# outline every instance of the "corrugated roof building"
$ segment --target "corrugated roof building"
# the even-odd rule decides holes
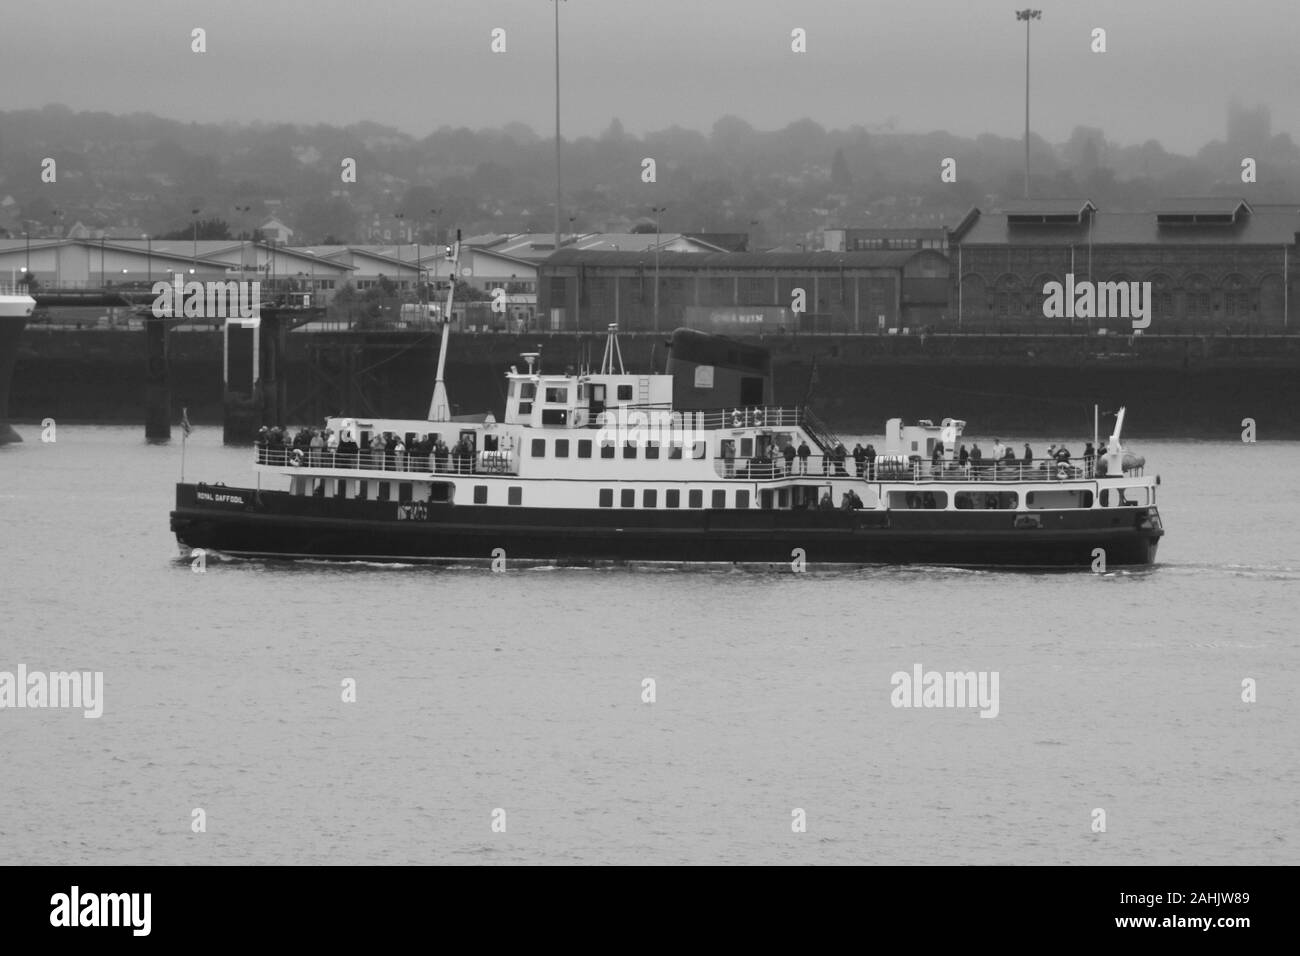
[[[1161,201],[1143,212],[1107,212],[1085,199],[1052,199],[1017,201],[989,214],[974,208],[950,234],[949,256],[953,265],[950,294],[956,320],[962,328],[1044,331],[1050,322],[1080,329],[1126,324],[1095,318],[1045,318],[1048,283],[1115,283],[1151,283],[1151,334],[1215,331],[1260,332],[1289,330],[1295,298],[1293,269],[1300,218],[1300,204],[1256,205],[1238,197],[1180,197]]]
[[[569,247],[554,254],[541,263],[539,275],[539,311],[542,322],[551,329],[602,331],[611,322],[628,331],[667,331],[680,326],[729,333],[861,332],[886,333],[944,323],[948,306],[948,259],[935,250],[775,253],[700,252],[604,251]]]

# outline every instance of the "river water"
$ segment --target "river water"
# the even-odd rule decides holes
[[[1296,623],[1300,591],[1299,444],[1147,441],[1135,447],[1162,477],[1159,503],[1167,531],[1156,568],[1133,572],[1017,573],[922,569],[511,569],[349,566],[210,560],[201,575],[179,556],[167,520],[181,466],[181,445],[147,446],[140,428],[60,426],[50,445],[29,425],[22,445],[0,447],[0,671],[102,671],[102,717],[88,720],[79,709],[0,708],[0,863],[926,863],[1165,864],[1300,863],[1300,667]],[[970,707],[893,707],[893,674],[923,670],[997,672],[997,717]],[[198,428],[185,448],[188,479],[250,484],[250,450],[222,448],[219,428]],[[1242,701],[1245,680],[1255,681],[1257,700]]]

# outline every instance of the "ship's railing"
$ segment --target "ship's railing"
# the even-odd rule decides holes
[[[687,429],[710,430],[756,427],[771,428],[784,428],[802,425],[805,419],[803,410],[797,407],[783,406],[737,406],[730,408],[703,410],[686,410],[680,412],[682,427]]]
[[[29,287],[26,283],[20,282],[0,281],[0,294],[7,295],[31,295]]]
[[[426,475],[433,474],[463,475],[476,474],[517,474],[517,463],[509,452],[479,452],[469,458],[450,451],[445,455],[399,452],[389,453],[371,448],[353,453],[323,449],[272,448],[257,446],[255,450],[255,464],[281,468],[303,468],[333,470],[366,470]]]
[[[783,457],[773,460],[763,458],[719,457],[714,459],[715,472],[724,479],[762,480],[792,477],[858,478],[869,481],[900,482],[990,482],[1016,482],[1080,480],[1106,476],[1098,472],[1095,458],[1074,459],[1064,463],[1055,459],[969,461],[964,465],[955,460],[925,461],[915,457],[885,456],[859,462],[850,455],[842,460],[835,455],[810,455],[806,458],[796,457],[789,462]],[[1141,476],[1141,469],[1130,469],[1123,474],[1129,477]]]

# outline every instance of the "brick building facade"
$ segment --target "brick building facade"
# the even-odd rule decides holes
[[[1103,319],[1046,319],[1043,310],[1045,284],[1074,275],[1076,281],[1152,283],[1152,335],[1219,331],[1246,334],[1291,332],[1294,320],[1296,243],[1300,220],[1300,205],[1251,205],[1241,199],[1168,199],[1149,212],[1106,212],[1083,200],[1037,200],[1009,204],[1000,212],[986,214],[975,208],[950,234],[951,312],[960,328],[1043,332],[1045,323],[1058,322],[1075,331],[1108,325]]]

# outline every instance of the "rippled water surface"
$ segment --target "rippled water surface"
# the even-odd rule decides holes
[[[166,522],[181,464],[179,444],[147,446],[139,428],[59,426],[57,444],[40,444],[37,428],[20,428],[28,442],[0,448],[0,669],[103,671],[104,715],[96,721],[71,710],[0,709],[0,860],[13,863],[691,862],[892,863],[1300,863],[1300,651],[1300,498],[1289,485],[1300,469],[1300,445],[1145,442],[1138,449],[1162,477],[1160,507],[1167,531],[1157,568],[1133,572],[1036,574],[903,568],[782,570],[646,568],[488,570],[212,560],[202,575],[180,559]],[[894,708],[890,677],[919,663],[925,670],[998,672],[999,715],[984,720],[971,708]],[[247,486],[249,451],[221,447],[219,429],[197,429],[187,446],[187,477]],[[195,807],[206,811],[206,833],[190,831]],[[1242,702],[1244,679],[1257,681],[1257,702]],[[346,678],[356,680],[356,703],[340,700]],[[807,832],[792,832],[793,810],[806,812]],[[1092,832],[1095,808],[1106,811],[1106,832]],[[642,702],[644,679],[655,680],[655,703]],[[505,810],[506,833],[492,832],[495,809]]]

